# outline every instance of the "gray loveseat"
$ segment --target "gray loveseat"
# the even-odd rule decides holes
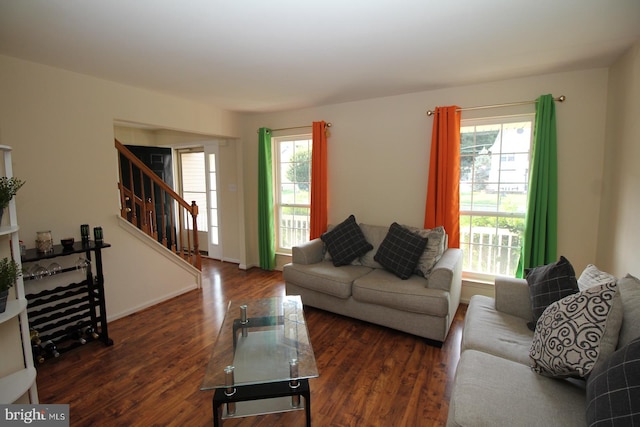
[[[404,281],[373,259],[390,228],[382,226],[359,224],[364,236],[374,248],[348,265],[334,266],[322,240],[316,239],[293,249],[292,262],[284,266],[283,271],[287,295],[301,295],[303,304],[388,327],[426,338],[437,346],[445,340],[460,300],[461,284],[462,250],[447,248],[447,237],[442,228],[430,230],[411,229],[428,239],[425,255],[420,261],[428,264]],[[430,260],[423,259],[430,253]]]
[[[589,380],[579,379],[553,378],[536,373],[531,369],[530,351],[534,334],[526,325],[533,320],[528,284],[526,280],[500,277],[495,279],[495,298],[477,295],[472,297],[466,314],[461,346],[461,354],[456,373],[449,409],[447,426],[587,426],[587,393],[591,391]],[[622,324],[618,337],[617,348],[634,344],[634,339],[640,336],[640,281],[631,276],[616,280],[623,311]],[[593,367],[592,376],[597,378],[596,371]],[[609,363],[605,357],[605,366]]]

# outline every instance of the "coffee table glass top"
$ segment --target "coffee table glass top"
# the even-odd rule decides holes
[[[300,296],[286,296],[273,298],[230,301],[226,314],[213,350],[201,388],[203,390],[229,387],[229,371],[233,372],[233,385],[265,384],[266,383],[318,377],[318,373],[314,354],[309,338]]]

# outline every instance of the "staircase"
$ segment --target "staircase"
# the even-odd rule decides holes
[[[176,193],[156,174],[116,139],[115,146],[119,154],[119,178],[118,187],[120,195],[121,217],[161,244],[170,251],[197,269],[201,271],[201,255],[199,249],[197,226],[198,207],[194,201],[190,205]]]

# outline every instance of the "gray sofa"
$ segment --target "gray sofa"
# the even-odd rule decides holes
[[[533,319],[527,280],[500,277],[495,279],[495,298],[476,295],[471,298],[465,319],[461,345],[461,353],[456,373],[450,402],[447,426],[587,426],[586,408],[587,382],[583,379],[554,378],[538,374],[531,369],[529,354],[534,334],[526,325]],[[618,338],[618,349],[640,335],[640,282],[631,276],[616,280],[623,307],[622,325]]]
[[[432,254],[434,263],[425,274],[414,274],[406,280],[401,279],[373,259],[389,228],[375,225],[360,224],[361,230],[373,249],[350,264],[338,267],[334,266],[322,240],[316,239],[293,249],[292,262],[284,266],[283,271],[287,295],[301,295],[303,304],[399,330],[431,340],[431,344],[440,345],[445,339],[460,301],[462,258],[461,249],[447,248],[447,239],[442,228],[442,237],[429,237],[430,230],[415,230],[422,233],[433,245],[439,246],[439,253]]]

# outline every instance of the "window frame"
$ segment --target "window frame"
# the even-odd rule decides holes
[[[304,134],[280,135],[278,136],[272,135],[272,159],[273,173],[274,219],[275,241],[277,254],[292,255],[292,247],[302,242],[297,242],[290,248],[281,246],[281,241],[282,231],[280,226],[281,222],[281,207],[301,208],[309,210],[309,220],[306,225],[310,226],[311,185],[311,175],[312,133],[302,133]],[[293,203],[282,203],[282,175],[287,173],[281,169],[281,154],[280,145],[284,142],[291,142],[294,141],[308,141],[309,151],[311,154],[309,157],[309,204]],[[309,233],[307,235],[306,243],[309,241]]]
[[[459,210],[459,216],[462,224],[462,216],[482,216],[490,218],[520,218],[524,219],[526,215],[526,200],[528,200],[529,182],[529,173],[531,165],[531,158],[533,150],[533,137],[535,122],[535,113],[523,113],[519,114],[462,119],[460,128],[471,126],[496,125],[502,126],[509,123],[528,122],[531,124],[531,130],[528,153],[528,167],[527,172],[524,213],[510,212],[497,210],[489,212],[485,211],[480,211],[476,209],[463,210],[462,203]],[[463,279],[476,282],[493,284],[496,276],[503,275],[490,272],[464,270],[464,263],[462,275]],[[501,146],[500,154],[493,153],[501,160],[505,156],[514,156],[518,154],[511,151],[504,151]],[[472,247],[474,242],[463,243],[461,240],[461,248],[467,248],[467,244]],[[460,188],[462,194],[463,182],[463,178],[461,173],[460,182]],[[499,179],[496,184],[500,186],[503,182],[507,183],[511,181],[503,181]],[[514,270],[507,276],[515,277]],[[499,174],[505,171],[501,166],[499,169]],[[465,261],[470,254],[465,254]],[[472,229],[472,224],[470,224],[468,229]],[[474,181],[471,180],[472,190]],[[463,230],[461,226],[461,239]],[[469,182],[465,179],[464,183]],[[463,156],[461,152],[461,161]]]

